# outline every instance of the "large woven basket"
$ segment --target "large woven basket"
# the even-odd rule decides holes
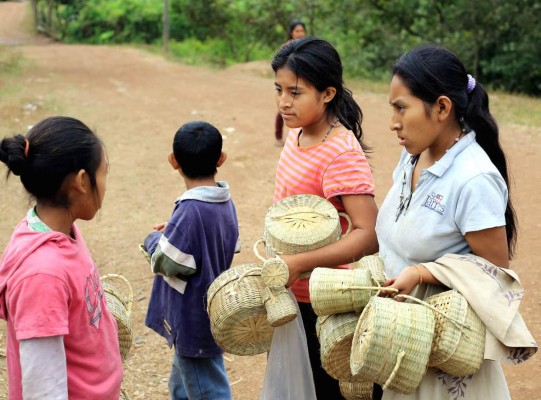
[[[428,366],[437,368],[451,375],[460,377],[474,374],[480,369],[484,356],[486,332],[485,326],[463,296],[455,290],[449,290],[425,299],[425,301],[443,314],[435,312],[435,334]]]
[[[320,344],[320,354],[322,366],[330,376],[338,380],[351,382],[360,381],[352,376],[350,365],[350,357],[353,337],[360,315],[355,313],[345,313],[319,317],[317,320],[317,332]]]
[[[347,400],[372,400],[373,384],[372,382],[355,382],[339,381],[339,386],[342,396]]]
[[[119,348],[122,361],[125,360],[131,348],[133,341],[133,336],[131,318],[131,311],[133,299],[133,291],[130,283],[124,276],[116,274],[108,274],[101,277],[102,286],[105,293],[106,302],[109,310],[115,318],[117,324],[118,332]],[[115,280],[124,286],[125,291],[124,295],[117,287],[110,282]]]
[[[331,202],[319,196],[308,194],[301,194],[287,197],[277,202],[270,207],[265,217],[265,227],[263,237],[265,241],[267,255],[272,256],[279,254],[295,254],[316,249],[335,242],[341,237],[340,214],[348,220],[349,226],[348,232],[351,228],[351,221],[346,214],[338,212]]]
[[[218,276],[210,286],[207,293],[207,309],[210,319],[211,331],[216,342],[224,351],[237,355],[253,355],[263,353],[270,349],[273,330],[267,319],[267,313],[263,303],[261,295],[265,286],[261,279],[261,267],[256,264],[242,264],[231,268]]]
[[[406,394],[412,393],[418,386],[427,368],[429,356],[434,335],[435,321],[433,313],[430,309],[422,305],[395,301],[391,299],[374,296],[363,310],[355,331],[352,344],[350,363],[352,374],[361,378],[365,381],[375,382],[383,386],[384,390],[388,389],[399,393]]]
[[[309,283],[310,300],[315,313],[320,316],[340,313],[353,312],[359,313],[368,302],[370,298],[375,295],[383,284],[387,279],[384,271],[384,267],[379,257],[373,256],[365,257],[355,264],[355,269],[345,269],[315,268],[312,272]]]

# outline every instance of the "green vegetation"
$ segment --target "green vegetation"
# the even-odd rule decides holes
[[[375,80],[388,78],[389,68],[395,59],[406,50],[423,43],[441,44],[457,53],[465,63],[470,73],[491,89],[541,96],[541,30],[537,28],[541,17],[541,3],[537,0],[521,0],[513,2],[506,0],[451,0],[443,2],[436,0],[293,0],[286,2],[279,0],[168,0],[170,25],[170,50],[173,56],[178,57],[189,63],[209,63],[219,66],[261,59],[269,60],[275,50],[285,41],[288,22],[298,17],[306,23],[309,34],[327,39],[335,45],[342,56],[345,69],[350,77]],[[105,43],[142,43],[160,46],[162,37],[163,0],[32,0],[41,29],[62,40],[70,42]]]

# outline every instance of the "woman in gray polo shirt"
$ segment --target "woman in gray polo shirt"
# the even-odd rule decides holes
[[[382,258],[388,275],[393,277],[385,284],[400,290],[401,294],[411,294],[420,298],[446,289],[421,263],[434,261],[447,253],[460,254],[473,253],[500,267],[508,268],[516,240],[516,218],[509,196],[508,172],[505,155],[500,145],[498,127],[488,108],[488,96],[483,87],[471,76],[453,53],[438,47],[424,46],[410,51],[399,58],[393,68],[393,76],[390,86],[390,102],[392,109],[390,129],[396,133],[400,145],[404,147],[400,160],[393,174],[394,183],[380,208],[376,229]],[[429,369],[417,391],[409,396],[387,391],[383,395],[383,399],[453,399],[460,394],[462,399],[509,399],[510,397],[500,363],[485,360],[479,373],[469,377],[454,379],[433,368]]]

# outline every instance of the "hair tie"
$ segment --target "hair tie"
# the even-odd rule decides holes
[[[474,89],[476,85],[476,79],[471,76],[473,75],[467,74],[468,79],[467,88],[467,92],[468,94],[472,92]]]
[[[25,139],[25,144],[24,155],[26,159],[28,156],[29,148],[30,144],[28,140],[29,139]]]

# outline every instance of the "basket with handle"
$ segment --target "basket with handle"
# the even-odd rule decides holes
[[[320,344],[320,354],[322,366],[330,376],[340,381],[356,382],[362,380],[352,376],[350,365],[350,358],[352,341],[355,329],[359,319],[360,315],[356,313],[345,313],[341,314],[334,314],[317,318],[316,330]]]
[[[121,359],[125,360],[131,348],[133,341],[133,336],[131,318],[131,313],[133,298],[133,292],[132,287],[128,280],[123,276],[118,274],[106,274],[101,277],[102,286],[104,291],[107,305],[109,310],[116,320],[118,331],[118,336]],[[120,289],[111,282],[116,280],[121,283],[125,288],[127,293],[123,294],[118,290]]]
[[[372,400],[373,384],[372,382],[357,382],[339,381],[339,385],[340,391],[343,397],[347,400]]]
[[[231,354],[240,355],[253,355],[263,353],[269,350],[272,338],[273,330],[267,319],[267,313],[262,300],[262,293],[265,286],[261,278],[261,266],[254,264],[241,264],[230,268],[219,275],[209,287],[207,293],[207,311],[209,315],[211,331],[216,342],[223,350]]]
[[[305,194],[300,194],[286,197],[272,205],[265,216],[265,225],[263,237],[265,243],[267,256],[273,257],[277,254],[296,254],[316,249],[335,242],[340,239],[342,230],[340,222],[340,215],[347,219],[349,225],[347,233],[351,230],[352,226],[351,220],[347,214],[338,212],[331,202],[317,195]]]
[[[268,259],[263,258],[259,253],[257,249],[258,244],[262,242],[260,238],[254,245],[253,249],[255,254],[263,263],[261,270],[261,279],[266,286],[262,293],[262,300],[267,312],[267,317],[269,324],[273,327],[281,326],[291,321],[297,317],[297,307],[285,287],[289,277],[289,271],[288,267],[282,259],[278,256]]]
[[[351,348],[350,365],[352,374],[361,378],[365,381],[375,382],[383,386],[384,390],[388,389],[403,394],[410,394],[418,387],[426,371],[434,335],[435,321],[433,312],[428,308],[422,305],[396,301],[392,299],[373,296],[364,309],[355,330]]]
[[[309,286],[310,300],[315,313],[320,316],[340,313],[353,312],[359,313],[368,302],[370,298],[376,294],[387,279],[381,259],[376,256],[366,256],[353,265],[354,269],[345,269],[315,268],[312,272],[310,279]]]
[[[435,334],[428,366],[437,368],[451,375],[460,377],[474,374],[480,369],[484,356],[486,333],[486,327],[475,312],[469,305],[464,297],[455,290],[449,290],[426,298],[424,301],[440,312],[435,312]]]

